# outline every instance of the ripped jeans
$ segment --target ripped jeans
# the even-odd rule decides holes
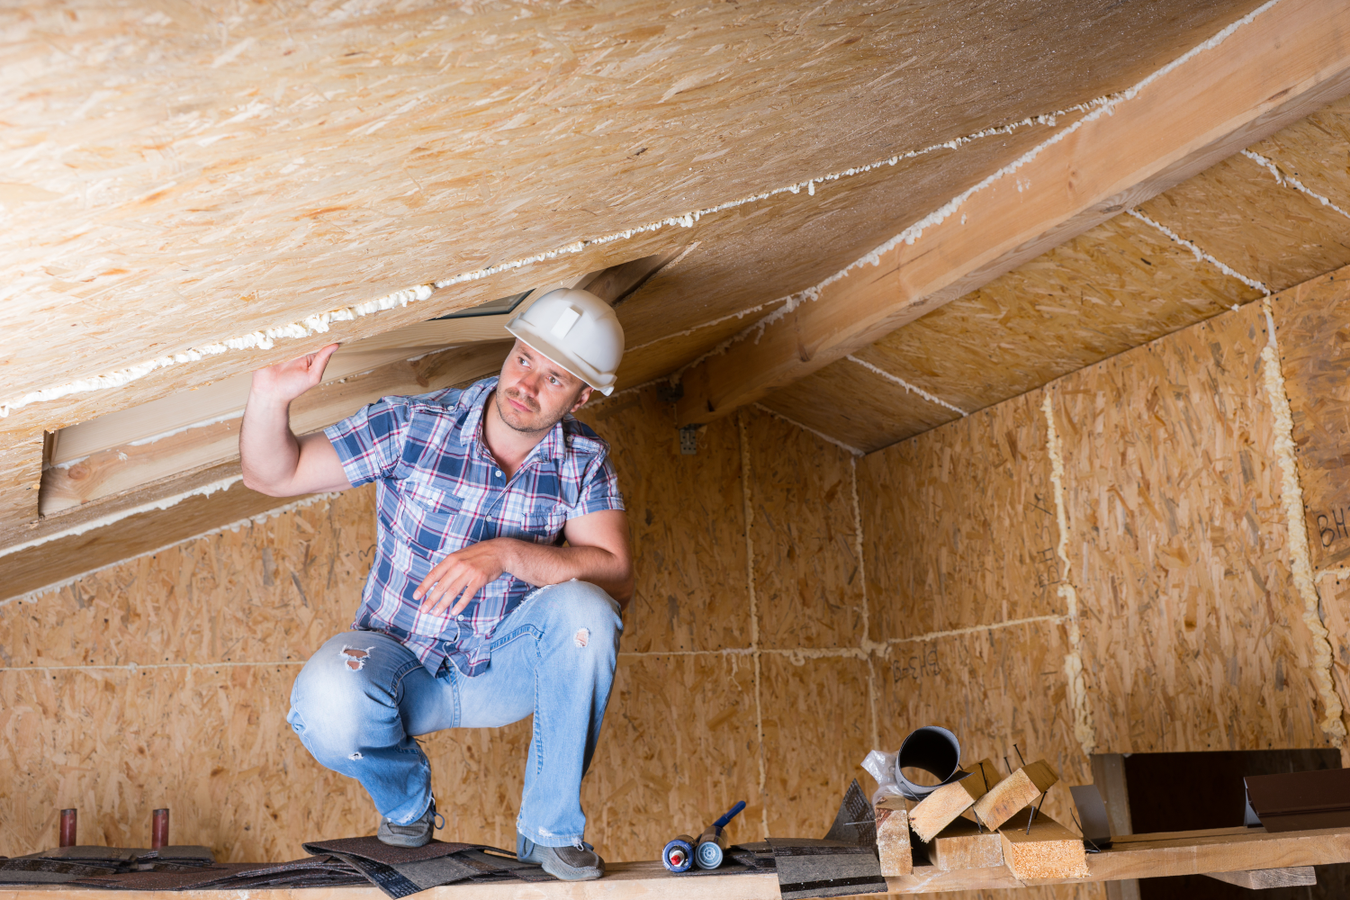
[[[415,655],[397,640],[378,632],[354,631],[332,637],[304,666],[294,685],[288,722],[317,761],[338,773],[358,779],[382,815],[397,824],[409,824],[424,813],[432,797],[429,761],[413,737],[448,728],[498,727],[535,715],[517,827],[519,834],[542,846],[569,846],[581,841],[586,820],[580,804],[580,785],[597,743],[613,679],[622,624],[618,604],[594,584],[573,581],[538,589],[498,625],[487,670],[470,679],[449,663],[433,678]]]

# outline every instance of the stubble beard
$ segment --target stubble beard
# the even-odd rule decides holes
[[[556,419],[545,424],[535,426],[519,424],[512,420],[511,415],[520,415],[517,411],[507,405],[507,392],[499,388],[495,395],[495,403],[498,415],[502,422],[516,432],[529,435],[537,435],[548,431],[562,419],[563,415],[559,415]],[[541,412],[538,403],[517,395],[510,395],[510,398],[530,408],[537,417]]]

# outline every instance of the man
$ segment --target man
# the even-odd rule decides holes
[[[622,330],[610,306],[589,293],[573,290],[550,292],[506,326],[518,339],[497,378],[415,397],[386,397],[320,433],[297,440],[289,426],[289,403],[319,381],[335,346],[255,373],[240,435],[244,484],[275,497],[341,489],[377,481],[378,547],[352,629],[331,639],[309,660],[296,679],[288,722],[319,763],[361,781],[382,815],[378,838],[395,846],[418,847],[430,842],[436,817],[428,760],[413,737],[446,728],[500,726],[535,715],[518,825],[518,856],[567,881],[601,877],[604,861],[582,840],[585,822],[579,787],[596,745],[615,670],[621,607],[632,595],[633,578],[626,517],[605,442],[570,416],[597,389],[609,395],[623,347]]]

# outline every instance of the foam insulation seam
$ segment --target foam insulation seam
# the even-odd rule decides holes
[[[954,149],[983,138],[1008,134],[1018,129],[1038,124],[1053,127],[1057,118],[1107,102],[1104,97],[1057,112],[1038,115],[876,161],[653,222],[588,239],[584,239],[504,263],[420,284],[359,304],[309,316],[304,319],[219,342],[207,344],[102,375],[77,380],[26,394],[0,404],[0,419],[30,404],[54,401],[67,396],[120,387],[166,367],[232,352],[273,348],[277,339],[302,339],[328,331],[333,323],[349,321],[428,299],[434,291],[580,252],[590,246],[631,239],[634,235],[657,231],[671,226],[691,227],[705,216],[755,203],[785,193],[797,194],[804,188],[814,197],[816,184],[855,176],[944,149]]]
[[[762,660],[758,622],[758,611],[754,571],[753,512],[750,442],[746,417],[743,413],[737,416],[741,456],[745,539],[746,543],[747,586],[751,627],[751,655],[753,662],[756,728],[759,750],[757,755],[758,767],[758,783],[761,805],[761,826],[763,836],[768,836],[768,805],[765,801],[767,790],[767,770],[764,749],[764,736],[762,698]]]
[[[1130,209],[1125,212],[1134,218],[1147,224],[1160,232],[1176,243],[1190,250],[1197,261],[1208,263],[1230,277],[1242,282],[1267,297],[1271,295],[1269,288],[1261,282],[1240,273],[1201,249],[1194,243],[1181,237],[1172,230],[1135,209]]]
[[[1047,428],[1047,453],[1051,463],[1051,477],[1059,535],[1057,551],[1062,569],[1058,593],[1065,602],[1065,622],[1067,626],[1069,648],[1064,661],[1068,698],[1073,714],[1073,734],[1087,757],[1091,755],[1097,743],[1094,718],[1088,699],[1081,654],[1081,631],[1079,623],[1080,612],[1077,590],[1072,578],[1071,563],[1068,552],[1069,526],[1064,497],[1064,481],[1065,471],[1061,445],[1055,423],[1052,391],[1046,391],[1042,406]]]
[[[865,455],[861,450],[850,446],[834,438],[800,423],[757,402],[751,406],[769,415],[779,419],[793,426],[809,433],[849,453],[855,458]]]
[[[1283,186],[1292,188],[1320,202],[1321,205],[1326,206],[1350,219],[1350,214],[1326,197],[1309,189],[1296,178],[1280,171],[1275,162],[1263,156],[1248,149],[1243,149],[1241,154],[1269,171],[1277,183]]]
[[[963,417],[969,415],[965,411],[918,387],[894,375],[867,361],[849,354],[846,359],[903,388],[908,392],[914,393],[933,404],[941,406]]]
[[[1304,517],[1304,500],[1296,461],[1292,414],[1281,369],[1272,303],[1268,296],[1262,303],[1267,322],[1268,340],[1261,352],[1263,380],[1274,415],[1275,454],[1281,473],[1281,498],[1288,528],[1292,575],[1295,588],[1304,605],[1303,620],[1310,634],[1312,659],[1311,670],[1325,712],[1319,726],[1337,747],[1345,745],[1346,729],[1342,718],[1343,704],[1335,689],[1333,675],[1334,660],[1327,630],[1321,616],[1320,601],[1313,575],[1309,538]]]

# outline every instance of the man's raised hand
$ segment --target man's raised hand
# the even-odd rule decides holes
[[[313,353],[255,371],[252,383],[252,392],[275,402],[288,403],[319,383],[330,358],[340,345],[335,343],[326,346]]]

